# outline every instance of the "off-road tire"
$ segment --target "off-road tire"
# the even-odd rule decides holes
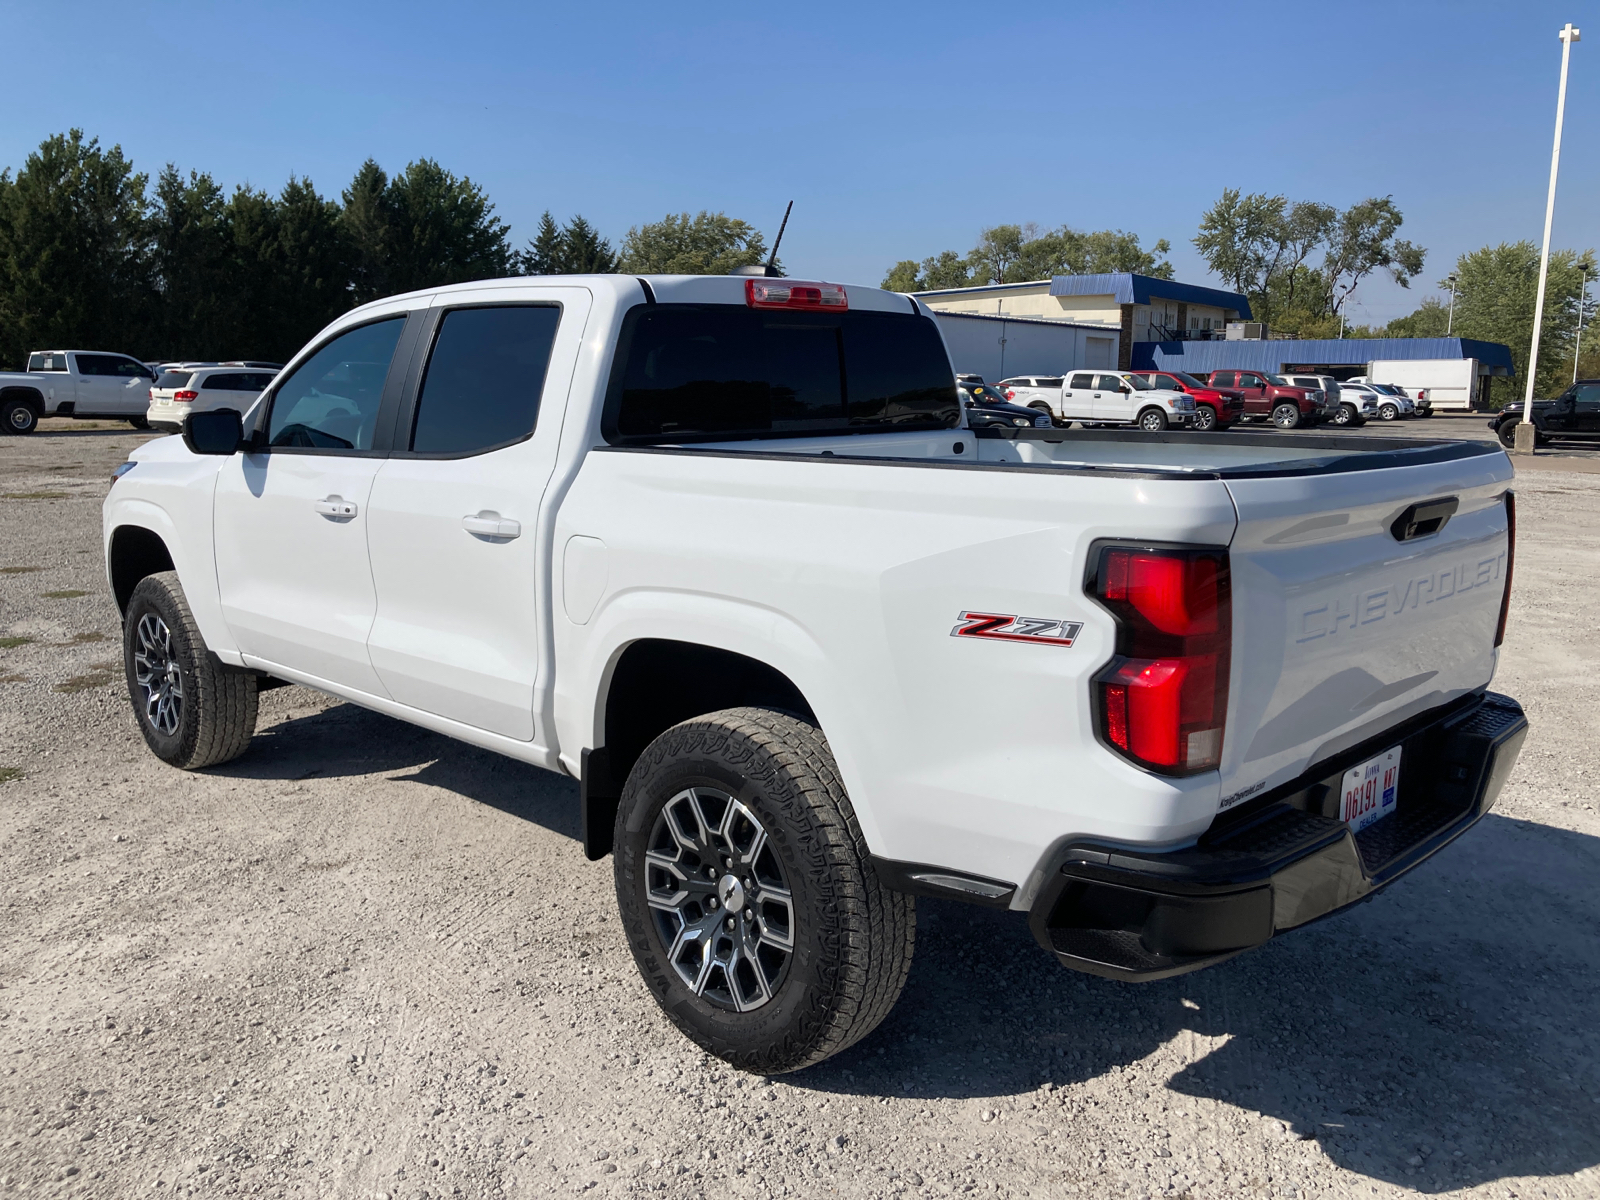
[[[1210,432],[1217,431],[1219,427],[1216,410],[1209,405],[1202,404],[1196,406],[1193,429],[1200,432]]]
[[[1148,432],[1158,432],[1165,431],[1168,427],[1168,421],[1165,413],[1160,408],[1150,407],[1140,413],[1137,422],[1139,429]]]
[[[11,399],[0,403],[0,432],[7,434],[24,435],[33,433],[37,429],[38,421],[38,414],[36,409],[25,400]]]
[[[641,975],[665,1013],[690,1040],[740,1069],[764,1075],[792,1071],[817,1063],[864,1038],[887,1016],[901,993],[912,962],[915,934],[914,899],[884,887],[872,866],[860,826],[822,731],[798,717],[764,708],[736,708],[704,715],[673,726],[651,743],[631,770],[619,804],[614,834],[616,888],[623,927]],[[791,894],[793,952],[768,1002],[738,1013],[696,994],[672,965],[647,899],[646,856],[657,820],[669,802],[695,787],[726,793],[748,809],[764,826]]]
[[[138,726],[153,754],[172,765],[189,771],[215,765],[237,758],[248,746],[256,726],[258,700],[256,674],[223,664],[205,645],[176,574],[170,571],[147,576],[135,586],[124,615],[124,664],[128,688]],[[173,730],[159,729],[150,716],[145,688],[139,684],[136,656],[140,651],[140,627],[146,617],[151,617],[167,630],[167,643],[181,683],[181,702]]]
[[[1280,403],[1271,410],[1271,422],[1280,429],[1291,430],[1298,428],[1302,423],[1302,417],[1298,406],[1291,403]]]

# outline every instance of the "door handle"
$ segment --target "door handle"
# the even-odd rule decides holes
[[[463,517],[462,522],[464,529],[477,536],[510,540],[520,536],[520,522],[504,518],[491,511],[484,511],[479,513]]]
[[[314,508],[316,512],[327,517],[338,519],[349,519],[355,517],[357,513],[357,505],[353,502],[347,501],[336,495],[325,498],[314,502]]]

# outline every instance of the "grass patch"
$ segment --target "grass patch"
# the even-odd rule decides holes
[[[68,493],[55,491],[34,491],[32,492],[14,492],[0,493],[0,498],[11,500],[51,500],[68,498]]]
[[[11,566],[7,567],[0,567],[0,574],[7,575],[17,575],[41,571],[44,568],[37,566]]]
[[[68,644],[86,644],[102,642],[107,640],[106,635],[98,631],[87,631],[73,634]]]
[[[7,683],[16,683],[26,681],[26,677],[18,674],[11,673],[9,674],[0,674],[0,684]]]
[[[73,589],[63,589],[65,590],[50,591],[42,594],[45,598],[58,599],[65,599],[76,598],[88,595],[88,591]]]
[[[22,769],[18,767],[8,766],[0,766],[0,784],[10,782],[22,778],[24,773]]]
[[[94,663],[90,663],[90,669],[94,671],[121,673],[124,668],[123,663],[119,660],[113,660],[104,662]]]
[[[54,691],[61,693],[72,694],[98,687],[105,686],[113,681],[113,676],[105,671],[96,670],[90,673],[72,677],[62,683],[55,686]]]
[[[32,643],[36,640],[34,638],[22,636],[9,636],[5,637],[0,637],[0,649],[9,649]]]

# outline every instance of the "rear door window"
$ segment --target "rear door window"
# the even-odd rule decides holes
[[[276,391],[269,416],[267,438],[270,447],[320,450],[335,453],[371,450],[389,364],[405,322],[403,315],[351,329],[328,342],[297,367]]]
[[[724,305],[654,305],[633,309],[626,318],[603,417],[604,435],[612,442],[635,443],[691,439],[777,436],[952,426],[960,419],[954,377],[936,325],[921,315],[862,312],[828,313],[763,311]]]
[[[1060,389],[1063,385],[1063,377],[1039,377],[1035,379],[1035,386],[1040,388],[1049,389]]]
[[[444,314],[421,386],[410,444],[413,453],[470,455],[527,439],[536,426],[541,398],[561,311],[555,304],[455,309]]]
[[[1214,386],[1229,387],[1235,386],[1235,377],[1236,373],[1231,371],[1217,371],[1211,375],[1211,383]]]
[[[1071,377],[1070,390],[1090,390],[1094,387],[1093,376],[1088,374],[1076,374]]]
[[[246,391],[245,376],[238,373],[226,373],[207,376],[200,381],[199,386],[200,390]]]

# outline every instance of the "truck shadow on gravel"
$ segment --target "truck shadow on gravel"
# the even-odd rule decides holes
[[[1115,983],[1063,970],[1035,944],[1020,916],[945,902],[919,900],[919,945],[907,991],[883,1027],[859,1046],[793,1078],[823,1092],[949,1099],[1000,1097],[1007,1108],[1057,1103],[1045,1088],[1092,1081],[1157,1106],[1165,1089],[1262,1114],[1267,1141],[1315,1137],[1334,1164],[1430,1194],[1509,1177],[1571,1174],[1600,1162],[1600,1078],[1591,1018],[1600,983],[1600,838],[1492,816],[1437,858],[1368,903],[1202,973],[1149,984]]]
[[[260,727],[244,756],[206,773],[240,779],[287,780],[383,775],[397,782],[414,782],[444,789],[575,840],[579,838],[578,782],[351,704],[338,704],[318,712]]]

